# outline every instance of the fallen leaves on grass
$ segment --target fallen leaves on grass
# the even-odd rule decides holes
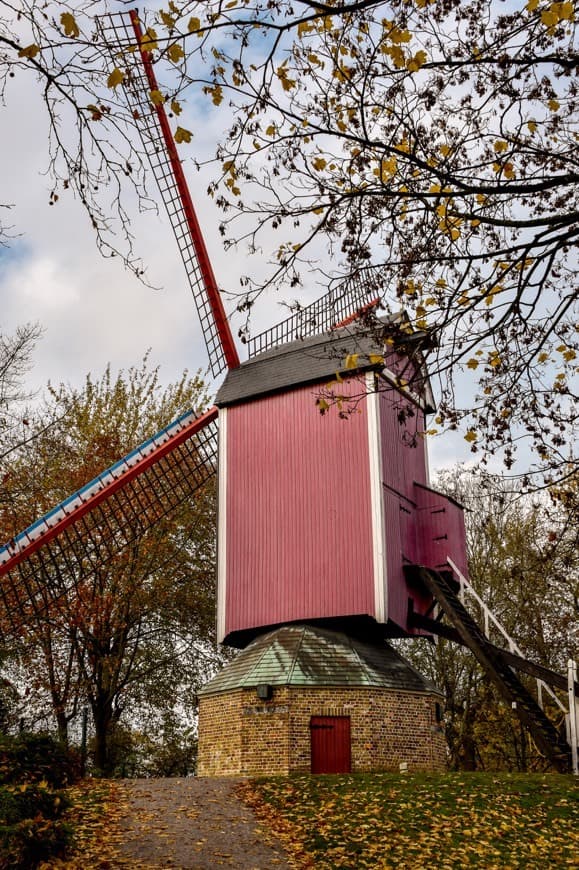
[[[119,784],[111,781],[85,780],[65,790],[72,805],[66,816],[74,831],[74,847],[64,859],[55,859],[41,865],[40,870],[85,870],[89,867],[93,870],[109,870],[113,868],[130,867],[128,863],[124,862],[119,852],[121,837],[118,824],[123,812],[123,795]]]
[[[552,775],[505,775],[477,774],[413,775],[376,774],[370,775],[303,777],[257,781],[240,786],[240,796],[267,822],[300,867],[327,870],[331,868],[421,868],[432,866],[441,868],[476,867],[491,870],[561,868],[574,866],[579,849],[579,788],[571,777]]]

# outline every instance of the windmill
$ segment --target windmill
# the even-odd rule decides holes
[[[368,297],[363,278],[327,295],[249,342],[249,359],[241,364],[163,104],[149,96],[158,89],[151,54],[144,48],[138,15],[133,12],[101,19],[101,36],[114,53],[131,46],[124,88],[171,223],[193,293],[213,375],[226,375],[212,408],[201,416],[185,414],[0,549],[0,574],[10,579],[0,588],[8,610],[33,597],[58,596],[70,577],[89,576],[97,562],[110,558],[219,471],[217,639],[244,651],[200,693],[200,751],[202,772],[213,774],[304,770],[325,771],[372,768],[401,762],[434,767],[444,764],[439,694],[384,642],[391,636],[443,635],[469,647],[531,731],[541,750],[560,768],[568,764],[569,747],[512,670],[528,671],[543,684],[562,688],[561,678],[527,661],[518,652],[497,647],[466,611],[463,600],[468,591],[464,524],[461,505],[430,487],[424,429],[433,401],[423,356],[424,336],[411,332],[402,314],[366,325],[364,316],[379,300]],[[338,409],[324,415],[318,397],[330,388]]]

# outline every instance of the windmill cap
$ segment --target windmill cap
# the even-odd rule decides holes
[[[408,354],[410,345],[415,350],[425,338],[425,333],[399,334],[398,327],[405,317],[403,313],[388,317],[375,318],[374,324],[355,322],[331,331],[290,342],[268,350],[252,358],[229,372],[216,397],[215,403],[221,407],[295,387],[324,382],[335,376],[336,372],[349,376],[371,370],[379,371],[384,368],[384,361],[372,361],[371,357],[384,355],[384,342],[387,334],[394,334],[394,348],[400,353]],[[346,367],[346,360],[356,354],[356,365]]]

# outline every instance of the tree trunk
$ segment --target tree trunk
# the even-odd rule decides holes
[[[92,707],[93,717],[93,722],[95,731],[94,754],[94,762],[97,773],[103,776],[108,776],[112,773],[109,746],[109,741],[113,719],[111,704],[106,700],[102,700],[100,704],[98,700]]]
[[[57,723],[57,732],[59,741],[68,747],[68,720],[66,713],[63,709],[55,709],[55,715]]]

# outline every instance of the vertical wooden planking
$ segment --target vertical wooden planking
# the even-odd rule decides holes
[[[439,570],[448,569],[447,559],[450,557],[462,573],[468,577],[464,515],[462,507],[444,495],[424,486],[416,486],[416,497],[419,507],[419,518],[418,531],[420,543],[419,554],[419,564]]]
[[[404,577],[403,566],[416,561],[418,554],[417,527],[418,520],[415,490],[415,482],[426,483],[427,475],[425,446],[422,434],[424,430],[424,411],[393,387],[385,387],[380,393],[380,422],[382,437],[383,496],[386,525],[386,540],[388,591],[388,618],[403,629],[407,630],[408,598],[417,598],[415,590],[409,588]],[[393,371],[402,371],[409,363],[397,359],[395,354],[391,354],[390,365]],[[424,610],[424,601],[416,599],[416,605]]]
[[[308,386],[227,408],[226,570],[227,574],[225,633],[294,620],[374,613],[372,537],[366,403],[360,401],[357,411],[345,420],[340,420],[335,407],[322,416],[315,405],[316,388]],[[344,382],[340,390],[346,395],[359,395],[361,387],[356,378]]]

